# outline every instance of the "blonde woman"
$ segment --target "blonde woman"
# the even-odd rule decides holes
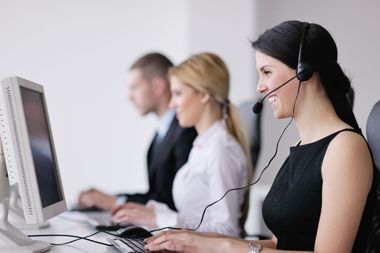
[[[150,200],[147,205],[131,204],[126,204],[116,207],[113,211],[113,221],[118,222],[127,221],[152,228],[171,226],[187,228],[195,228],[199,224],[203,210],[209,204],[220,198],[228,189],[247,185],[251,169],[249,161],[248,150],[235,107],[229,102],[229,75],[227,67],[221,58],[211,53],[203,53],[194,55],[172,69],[169,74],[170,78],[172,97],[170,104],[175,109],[179,124],[183,127],[194,127],[199,135],[195,140],[187,163],[178,171],[173,184],[173,196],[177,211],[172,210],[165,204]],[[200,231],[217,232],[237,237],[242,231],[239,222],[243,215],[242,206],[247,193],[243,190],[230,193],[221,201],[209,208],[199,229]]]

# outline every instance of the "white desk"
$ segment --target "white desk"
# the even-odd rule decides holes
[[[50,226],[47,228],[31,230],[22,230],[26,235],[35,234],[65,234],[79,236],[87,236],[97,231],[84,220],[80,221],[76,218],[72,219],[72,214],[69,212],[49,220]],[[269,190],[270,186],[266,185],[257,185],[252,188],[249,215],[246,225],[246,229],[249,234],[266,235],[271,236],[270,231],[265,226],[262,220],[261,210],[262,202]],[[63,253],[61,252],[75,253],[79,252],[84,253],[88,252],[95,253],[121,253],[112,246],[105,246],[84,240],[80,240],[70,244],[59,246],[53,246],[49,252],[56,253],[54,252]],[[53,243],[63,243],[75,239],[70,237],[60,237],[33,237],[32,239],[45,241]],[[106,238],[111,236],[104,233],[100,233],[89,238],[109,244]]]
[[[68,219],[66,213],[49,220],[50,226],[46,228],[38,229],[22,229],[23,232],[28,235],[35,234],[65,234],[79,236],[86,236],[97,231],[91,226],[84,221],[77,221]],[[47,252],[56,253],[60,253],[64,252],[71,253],[75,253],[79,252],[84,253],[88,252],[95,253],[121,253],[112,246],[106,246],[88,241],[84,240],[80,240],[67,245],[58,246],[54,246]],[[41,240],[46,241],[52,243],[63,243],[75,239],[71,237],[60,237],[34,237],[31,239],[37,240]],[[100,233],[89,238],[94,240],[103,242],[109,244],[109,242],[105,239],[112,236],[104,233]]]

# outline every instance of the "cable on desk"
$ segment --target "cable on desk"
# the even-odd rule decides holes
[[[113,245],[90,239],[89,238],[101,232],[105,232],[103,231],[98,231],[96,232],[91,234],[83,237],[79,236],[63,234],[40,234],[28,235],[28,237],[53,237],[57,236],[66,237],[71,237],[76,238],[76,239],[63,243],[55,244],[57,243],[50,243],[51,245],[56,246],[60,246],[69,244],[75,242],[79,240],[86,240],[95,243],[107,246],[113,246]],[[114,234],[107,232],[107,234],[114,235]]]

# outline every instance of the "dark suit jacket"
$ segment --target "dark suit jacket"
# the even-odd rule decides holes
[[[187,162],[190,151],[191,150],[193,141],[197,134],[194,128],[181,128],[178,123],[178,122],[175,116],[164,138],[158,143],[156,141],[156,135],[149,148],[147,156],[147,160],[149,180],[149,188],[148,192],[141,194],[122,194],[128,197],[127,201],[135,202],[144,204],[149,200],[155,200],[159,202],[165,203],[175,211],[175,207],[172,194],[172,186],[175,175],[180,168]]]

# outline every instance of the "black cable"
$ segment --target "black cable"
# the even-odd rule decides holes
[[[28,235],[28,237],[53,237],[57,236],[62,237],[69,237],[76,238],[76,239],[62,243],[57,244],[55,243],[50,243],[51,245],[56,246],[60,246],[69,244],[75,242],[79,240],[86,240],[95,243],[107,246],[113,246],[113,245],[90,239],[89,238],[101,232],[105,232],[103,231],[98,231],[83,237],[79,236],[63,234],[42,234]],[[108,234],[116,236],[115,234],[109,233],[107,231],[107,235]]]
[[[283,130],[276,144],[275,152],[264,169],[261,172],[258,178],[253,182],[245,186],[234,188],[227,190],[223,196],[217,200],[207,205],[204,209],[202,214],[201,219],[197,227],[195,228],[187,228],[187,230],[193,231],[197,231],[200,227],[204,219],[205,214],[208,208],[214,205],[222,200],[229,192],[248,188],[253,185],[257,183],[261,178],[263,174],[270,165],[274,159],[278,152],[278,147],[281,140],[285,132],[292,122],[294,118],[296,104],[298,99],[299,94],[301,85],[301,81],[300,80],[299,84],[294,102],[292,112],[292,116],[290,120],[286,126]],[[156,229],[149,231],[151,233],[159,231],[166,229],[180,230],[185,228],[173,227],[166,227],[162,228]]]

